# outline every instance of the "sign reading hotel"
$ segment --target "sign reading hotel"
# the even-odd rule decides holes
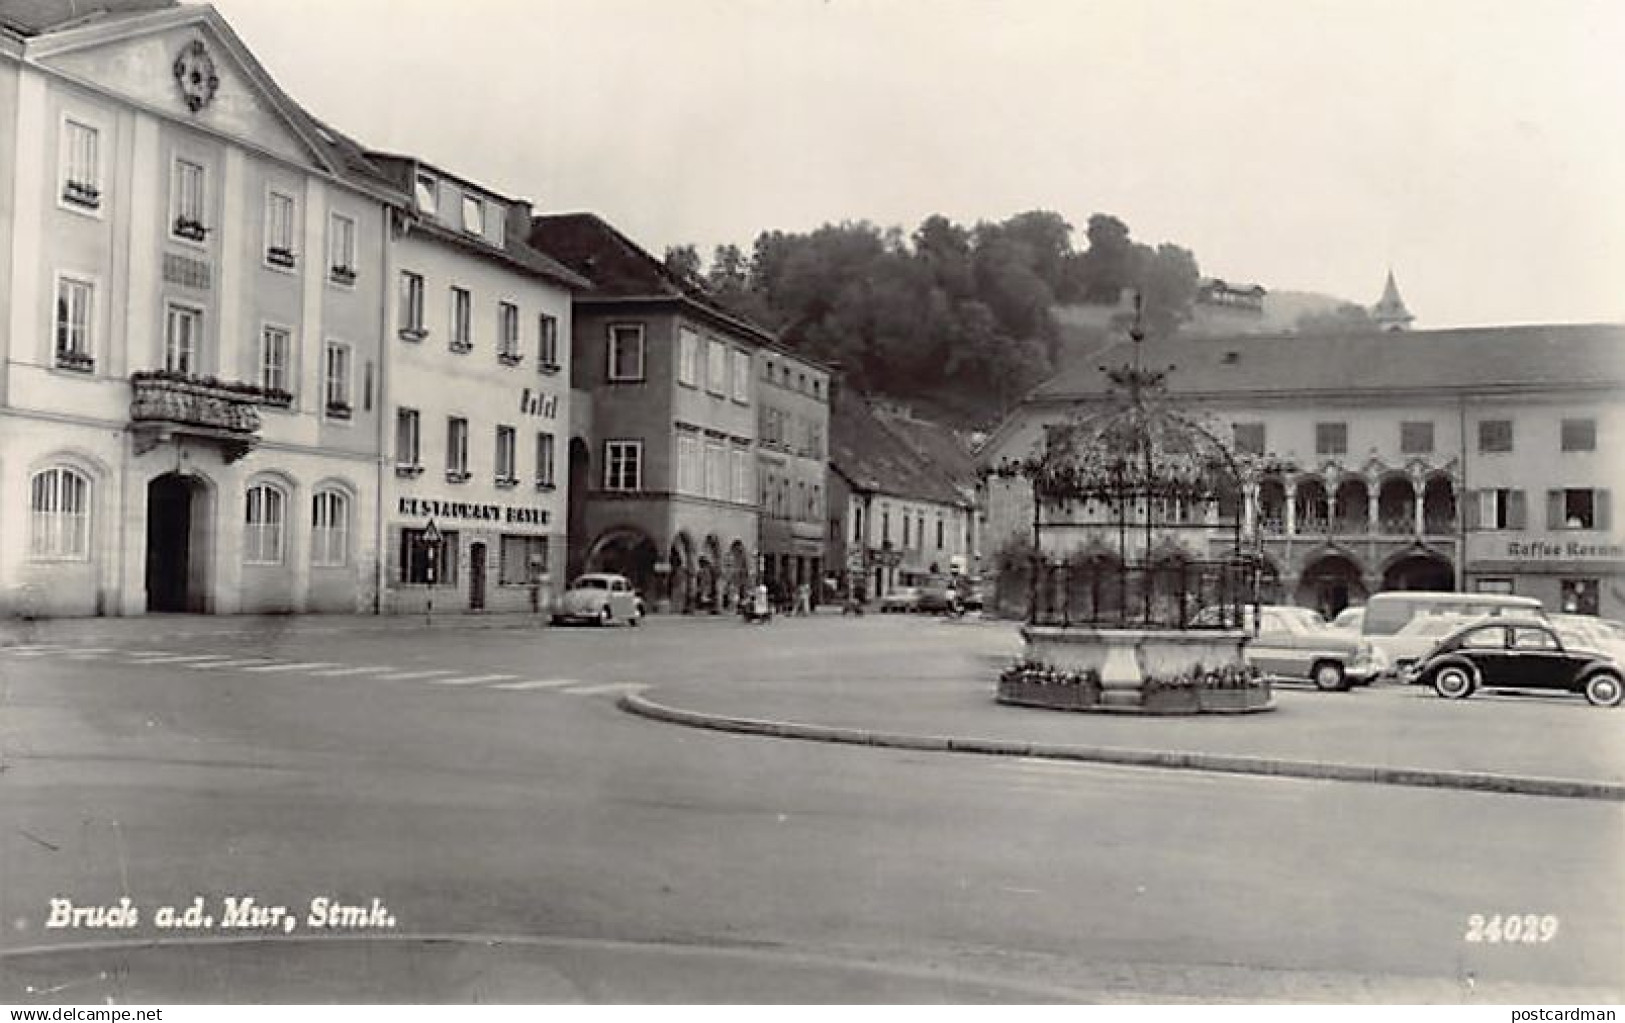
[[[551,519],[549,509],[532,507],[437,500],[403,496],[399,498],[398,512],[403,515],[433,517],[458,520],[530,525],[547,525]]]

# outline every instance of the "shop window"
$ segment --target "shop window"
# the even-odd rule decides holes
[[[449,586],[454,586],[458,583],[459,535],[456,531],[441,531],[441,543],[435,557],[431,558],[430,546],[424,541],[424,529],[404,528],[401,532],[400,582],[407,584]]]
[[[501,585],[528,585],[548,571],[548,542],[546,536],[505,535],[501,537],[499,577]]]
[[[1594,615],[1600,614],[1599,595],[1600,580],[1596,578],[1566,578],[1560,580],[1560,596],[1563,613]]]

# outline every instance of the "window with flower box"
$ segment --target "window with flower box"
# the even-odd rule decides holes
[[[266,394],[270,404],[286,406],[291,403],[292,379],[290,364],[292,349],[292,334],[288,328],[275,325],[265,325],[261,332],[258,356],[258,384]]]
[[[95,211],[100,208],[102,199],[100,156],[100,132],[96,127],[72,118],[64,118],[62,132],[61,175],[62,183],[60,197],[66,207],[80,211]]]
[[[560,368],[558,345],[558,322],[556,317],[543,313],[538,316],[538,367],[542,373],[556,373]]]
[[[424,324],[424,278],[416,272],[403,270],[400,274],[399,303],[399,335],[403,340],[419,341],[428,336],[428,332]]]
[[[95,369],[91,335],[94,303],[94,283],[88,279],[62,274],[57,280],[54,363],[57,368],[89,373]]]
[[[171,195],[171,236],[177,239],[197,243],[203,243],[209,230],[205,223],[206,171],[202,164],[178,157],[174,162]]]
[[[500,302],[498,308],[498,317],[499,335],[497,356],[499,361],[505,365],[514,366],[521,362],[519,327],[519,308],[510,302]]]
[[[329,278],[332,282],[346,286],[354,285],[358,277],[356,243],[356,221],[351,217],[334,212],[330,219],[329,242]]]
[[[329,340],[326,346],[325,373],[325,415],[333,420],[349,420],[352,415],[352,352],[349,343]]]
[[[512,426],[498,425],[495,434],[495,484],[503,488],[515,486],[518,482],[516,474],[516,431]]]
[[[466,353],[473,350],[471,316],[472,303],[470,291],[462,288],[453,286],[450,292],[451,297],[450,350],[459,353]]]
[[[465,482],[470,478],[468,452],[468,420],[460,417],[448,417],[447,424],[446,473],[447,481],[455,483]]]
[[[553,489],[555,485],[555,436],[550,432],[538,432],[536,436],[536,489]]]
[[[291,196],[271,189],[267,195],[265,229],[265,262],[270,267],[286,270],[294,269],[296,265],[294,246],[295,202]]]
[[[417,409],[397,408],[396,437],[395,441],[396,475],[404,477],[414,477],[421,474],[423,470],[421,459],[420,415]]]

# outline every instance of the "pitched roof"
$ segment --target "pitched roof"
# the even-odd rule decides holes
[[[855,489],[945,505],[962,505],[965,501],[944,473],[890,430],[863,397],[846,389],[838,389],[834,395],[830,418],[830,461],[834,469],[847,479]]]
[[[909,414],[899,414],[880,409],[875,409],[882,423],[912,449],[919,458],[930,463],[952,484],[962,490],[975,487],[978,481],[976,463],[969,447],[957,432],[943,424],[918,418]]]
[[[22,35],[32,36],[74,24],[100,19],[167,9],[179,6],[177,0],[0,0],[0,22]]]
[[[1322,394],[1397,393],[1440,390],[1474,392],[1572,386],[1625,386],[1625,324],[1523,326],[1337,335],[1236,336],[1221,338],[1183,338],[1145,342],[1140,359],[1146,368],[1175,367],[1167,380],[1169,394],[1199,396],[1278,394]],[[1075,365],[1035,388],[1028,401],[1098,396],[1106,391],[1107,381],[1099,366],[1123,364],[1131,359],[1132,342],[1123,339],[1086,364]]]
[[[529,244],[591,279],[595,290],[585,299],[661,299],[686,302],[768,344],[778,344],[774,333],[723,307],[696,282],[685,280],[597,214],[585,212],[539,215],[533,218]]]

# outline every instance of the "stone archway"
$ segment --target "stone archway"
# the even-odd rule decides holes
[[[720,611],[723,564],[720,540],[715,533],[706,536],[698,556],[693,578],[694,590],[694,605],[697,610]]]
[[[640,529],[627,525],[606,530],[593,542],[585,561],[587,571],[615,573],[626,576],[640,593],[648,595],[659,582],[655,568],[658,557],[658,551],[652,539]]]
[[[1368,596],[1361,568],[1353,557],[1339,550],[1328,550],[1309,562],[1300,576],[1294,599],[1298,605],[1315,609],[1329,620],[1350,605],[1364,603]]]
[[[1427,549],[1413,549],[1394,558],[1384,568],[1382,584],[1384,590],[1455,591],[1455,568],[1449,559],[1438,553]]]

